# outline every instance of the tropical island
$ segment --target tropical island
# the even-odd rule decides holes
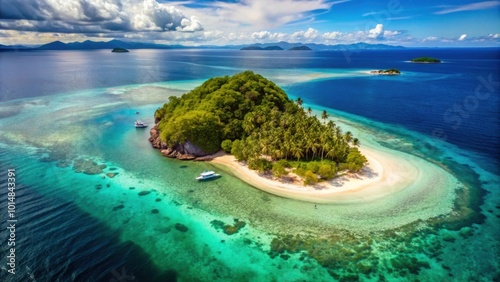
[[[252,45],[253,46],[249,46],[243,47],[239,50],[260,50],[258,51],[267,50],[286,50],[280,46],[274,45],[264,47]],[[304,45],[300,46],[298,46],[292,47],[287,50],[291,51],[309,51],[313,50],[309,47]]]
[[[435,58],[429,57],[418,57],[420,58],[415,58],[411,60],[411,62],[416,63],[441,63],[441,60]]]
[[[397,69],[388,69],[386,70],[376,70],[370,71],[371,74],[386,75],[398,75],[402,73]]]
[[[149,139],[154,148],[160,149],[162,154],[167,157],[182,159],[194,159],[216,153],[222,149],[240,162],[244,162],[249,168],[281,179],[291,173],[300,177],[305,185],[313,185],[320,181],[330,180],[339,174],[359,171],[368,163],[367,158],[358,150],[359,140],[349,132],[343,133],[339,126],[329,119],[326,111],[322,112],[321,120],[314,116],[311,109],[303,110],[301,98],[294,101],[290,100],[285,92],[275,84],[261,76],[249,71],[230,76],[211,78],[190,92],[179,97],[173,96],[169,97],[169,101],[155,112],[155,126],[150,130],[151,135]]]
[[[118,48],[113,48],[111,52],[118,53],[125,53],[130,51],[124,48],[122,48],[116,47]]]
[[[309,51],[313,50],[309,47],[304,45],[302,46],[298,46],[290,48],[289,50],[294,51]]]

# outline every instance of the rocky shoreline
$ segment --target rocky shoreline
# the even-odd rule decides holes
[[[150,136],[149,140],[154,148],[160,150],[161,154],[166,157],[172,158],[176,158],[180,160],[210,160],[201,158],[211,154],[204,151],[189,141],[179,144],[179,143],[171,147],[170,148],[166,142],[162,142],[157,124],[150,130]]]

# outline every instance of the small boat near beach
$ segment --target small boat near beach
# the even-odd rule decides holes
[[[220,177],[220,174],[217,174],[213,171],[205,171],[202,173],[197,177],[196,176],[196,180],[200,181],[205,180],[212,179]]]
[[[144,123],[143,122],[138,120],[139,121],[136,121],[134,125],[135,125],[136,128],[144,128],[148,126],[148,124]]]

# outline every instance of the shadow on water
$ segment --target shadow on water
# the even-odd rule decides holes
[[[109,259],[115,262],[113,267],[103,265],[101,274],[95,274],[100,273],[99,269],[90,268],[76,276],[75,281],[108,281],[112,282],[125,281],[141,281],[164,282],[177,281],[177,272],[174,270],[169,270],[163,271],[156,267],[151,260],[149,255],[139,246],[129,241],[128,241],[113,247],[113,251]],[[74,263],[76,269],[80,267],[78,263]],[[97,256],[102,256],[101,251]]]
[[[218,176],[214,176],[210,178],[206,179],[202,179],[196,181],[200,183],[206,182],[210,182],[221,178],[223,176],[219,175]]]

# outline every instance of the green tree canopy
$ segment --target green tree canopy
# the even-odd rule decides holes
[[[302,108],[302,99],[290,100],[284,91],[272,82],[249,70],[230,77],[226,76],[209,79],[200,86],[180,97],[170,97],[168,102],[155,112],[161,139],[170,146],[190,141],[208,153],[214,152],[222,148],[227,152],[231,152],[239,161],[247,161],[260,170],[267,170],[273,168],[265,160],[329,161],[328,165],[310,164],[307,170],[311,172],[308,176],[311,183],[317,180],[311,174],[318,174],[323,178],[332,178],[341,164],[353,171],[359,170],[364,165],[363,156],[349,144],[352,140],[354,146],[359,145],[359,140],[355,139],[350,132],[343,134],[340,128],[331,121],[327,122],[328,114],[324,110],[321,116],[323,122]],[[284,167],[276,165],[276,176],[285,174]]]

